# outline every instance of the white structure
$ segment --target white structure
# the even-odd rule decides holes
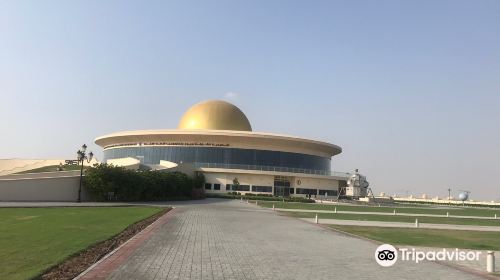
[[[347,185],[345,193],[346,196],[351,197],[364,197],[368,196],[369,192],[369,184],[365,176],[361,175],[358,171],[358,169],[356,169],[354,173],[349,177],[347,181]]]
[[[254,132],[247,118],[239,108],[225,101],[211,100],[196,104],[185,113],[180,122],[178,129],[128,131],[115,133],[96,138],[95,143],[104,149],[104,162],[112,163],[133,168],[165,169],[186,171],[191,168],[193,172],[203,172],[207,182],[205,188],[207,193],[246,192],[283,196],[312,196],[333,197],[337,196],[340,183],[344,184],[350,174],[331,172],[331,158],[343,151],[339,146],[325,142],[291,136],[268,133]]]
[[[78,196],[78,192],[80,176],[80,171],[64,171],[62,172],[49,172],[0,176],[0,201],[76,201]],[[88,196],[85,188],[83,188],[82,199],[86,200]]]

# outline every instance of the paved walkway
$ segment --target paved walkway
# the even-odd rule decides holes
[[[337,219],[326,219],[322,218],[324,219],[319,219],[319,224],[340,225],[367,226],[378,227],[410,228],[415,228],[415,223],[394,222],[372,221],[343,220]],[[496,232],[500,232],[500,227],[496,226],[487,226],[465,225],[439,224],[419,223],[419,228],[434,229],[460,230],[483,231]],[[312,223],[316,220],[313,218],[299,218],[302,220]]]
[[[279,215],[271,210],[233,200],[208,199],[204,201],[177,203],[176,208],[170,216],[168,222],[160,223],[155,231],[124,260],[120,263],[114,263],[112,272],[107,275],[108,279],[271,279],[426,279],[479,279],[479,277],[445,266],[429,262],[416,264],[404,262],[396,263],[393,267],[385,268],[379,266],[374,259],[374,254],[377,244],[348,236],[293,218]],[[103,270],[98,264],[93,270]]]

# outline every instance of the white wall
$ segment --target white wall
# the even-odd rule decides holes
[[[79,176],[60,176],[52,175],[52,177],[32,178],[0,179],[0,201],[76,201],[78,196],[79,180],[80,180]],[[82,193],[82,200],[87,200],[89,196],[83,186]]]
[[[337,180],[329,179],[311,178],[307,178],[295,177],[295,179],[291,183],[291,187],[298,188],[306,188],[325,189],[330,190],[334,189],[338,189],[339,184]],[[300,186],[298,183],[299,179],[300,181]]]
[[[211,183],[213,189],[213,184],[221,184],[221,188],[220,191],[211,190],[214,192],[227,192],[225,186],[228,184],[233,184],[233,179],[236,177],[241,185],[260,186],[270,186],[274,188],[274,175],[252,174],[229,173],[213,172],[204,172],[206,183]],[[339,185],[339,181],[335,179],[317,178],[298,177],[291,177],[291,188],[309,188],[329,190],[338,190]],[[304,195],[294,195],[297,196],[306,196]],[[300,185],[297,183],[300,179]]]

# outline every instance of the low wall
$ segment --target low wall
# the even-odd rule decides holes
[[[49,173],[25,174],[6,177],[0,177],[0,201],[62,201],[66,202],[73,201],[77,201],[80,177],[73,172],[47,172]],[[84,186],[82,189],[82,200],[88,200],[89,196]]]

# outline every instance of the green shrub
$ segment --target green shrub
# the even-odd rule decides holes
[[[271,196],[269,195],[245,195],[244,198],[246,200],[251,200],[272,201],[281,201],[290,202],[314,203],[316,202],[314,200],[301,197],[287,197],[287,198]],[[217,198],[236,199],[240,199],[243,197],[240,195],[235,195],[234,192],[229,192],[225,194],[207,194],[206,197]]]
[[[267,197],[271,197],[274,195],[270,194],[256,193],[245,193],[245,196],[252,196]]]
[[[193,179],[184,173],[176,172],[168,172],[144,170],[136,171],[128,170],[124,168],[106,164],[97,164],[85,171],[84,183],[94,199],[101,201],[110,199],[109,194],[112,193],[114,200],[125,201],[147,201],[186,198],[199,198],[204,197],[204,191],[203,187],[205,179],[203,174],[197,174]]]

